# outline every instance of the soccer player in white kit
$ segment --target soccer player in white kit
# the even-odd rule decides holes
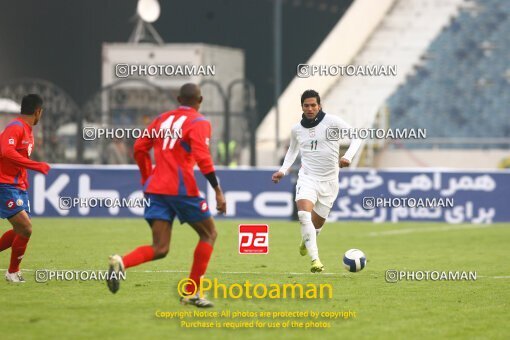
[[[301,102],[303,113],[301,121],[292,128],[289,148],[286,154],[283,164],[279,170],[272,175],[272,181],[277,184],[294,162],[300,151],[302,166],[299,172],[296,187],[296,201],[299,221],[301,226],[302,241],[300,247],[300,253],[303,257],[308,253],[312,261],[311,272],[322,272],[324,267],[319,258],[318,249],[316,240],[337,197],[339,190],[339,168],[349,166],[361,144],[361,140],[353,138],[346,153],[340,159],[340,132],[345,129],[351,129],[351,126],[339,117],[325,114],[321,109],[320,98],[319,94],[313,90],[306,90],[301,97]]]

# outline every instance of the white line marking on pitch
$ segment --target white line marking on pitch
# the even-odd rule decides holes
[[[402,229],[397,229],[378,232],[372,232],[367,235],[372,237],[377,236],[395,235],[408,234],[418,232],[434,232],[438,231],[440,232],[454,230],[478,229],[483,228],[498,227],[498,225],[481,225],[483,224],[477,225],[466,224],[462,225],[447,226],[435,227],[430,227]]]
[[[327,276],[348,277],[348,273],[324,273],[316,274],[318,273],[295,272],[230,272],[217,272],[211,271],[209,275],[213,274],[230,275],[287,275],[310,276],[321,276],[325,275]],[[136,273],[150,273],[148,274],[157,273],[189,273],[189,271],[179,270],[129,270],[129,272]],[[92,272],[105,271],[107,270],[75,269],[36,269],[38,270],[59,271],[83,271]],[[477,278],[504,279],[510,279],[510,276],[486,276],[478,275]],[[378,276],[378,274],[384,276],[383,273],[368,273],[371,276]],[[33,269],[23,269],[23,271],[30,272],[34,272],[37,271]],[[0,267],[0,271],[6,270],[8,269],[1,269]]]
[[[347,274],[333,273],[322,273],[318,274],[314,273],[298,272],[289,272],[285,273],[281,272],[218,272],[212,271],[207,273],[210,274],[235,275],[292,275],[315,276],[320,276],[324,275],[331,276],[344,276]],[[98,270],[86,269],[54,269],[42,268],[40,269],[22,269],[22,271],[30,272],[41,271],[69,271],[92,272],[105,271],[107,270],[96,269]],[[129,270],[129,272],[134,273],[189,273],[189,271],[181,270]],[[1,269],[0,267],[0,271],[6,270],[8,269]]]

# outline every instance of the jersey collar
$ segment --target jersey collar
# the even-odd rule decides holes
[[[182,105],[177,109],[187,110],[191,110],[195,111],[195,110],[194,108],[189,106]]]
[[[27,127],[31,132],[32,130],[32,126],[25,121],[25,120],[20,117],[16,118],[16,120],[22,123],[24,127]]]
[[[321,110],[320,110],[315,118],[311,120],[306,118],[304,114],[302,114],[302,118],[301,122],[300,122],[303,127],[308,128],[312,128],[316,126],[322,121],[325,116],[325,113]]]

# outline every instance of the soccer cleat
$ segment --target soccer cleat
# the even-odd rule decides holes
[[[308,252],[305,244],[305,240],[304,242],[303,238],[299,247],[299,252],[301,256],[303,256],[307,255]]]
[[[204,297],[200,298],[198,294],[190,296],[182,297],[181,296],[180,303],[184,305],[193,305],[199,308],[209,308],[215,306],[212,302],[208,300]]]
[[[321,259],[317,259],[312,261],[311,272],[315,273],[322,272],[324,269],[324,267],[320,260]]]
[[[120,286],[120,273],[124,273],[125,270],[122,258],[118,255],[113,255],[109,257],[109,267],[107,281],[107,285],[110,291],[115,294],[119,290]]]
[[[22,275],[21,271],[20,271],[13,273],[9,273],[7,270],[5,275],[6,281],[13,283],[24,283],[26,282]]]

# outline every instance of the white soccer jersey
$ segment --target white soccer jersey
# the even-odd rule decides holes
[[[339,132],[343,129],[351,129],[350,125],[340,118],[336,116],[326,114],[320,123],[316,126],[312,128],[305,128],[299,123],[292,128],[289,148],[280,171],[286,174],[291,165],[293,164],[299,152],[301,153],[301,160],[302,166],[298,174],[301,175],[309,176],[316,180],[322,181],[326,181],[338,179],[339,171],[339,156],[341,140]],[[362,141],[359,139],[353,139],[347,151],[343,157],[351,161],[358,150]]]

